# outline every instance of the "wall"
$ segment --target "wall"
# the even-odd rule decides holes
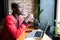
[[[57,0],[57,14],[56,21],[57,19],[56,24],[57,25],[55,26],[60,27],[60,25],[57,23],[60,22],[60,0]]]
[[[45,27],[47,22],[48,22],[48,25],[54,25],[54,7],[55,3],[54,5],[55,0],[40,0],[40,9],[44,9],[44,10],[40,16],[40,25],[42,28]]]
[[[31,0],[9,0],[9,9],[11,9],[11,6],[10,6],[12,2],[14,2],[18,3],[19,2],[20,3],[22,8],[23,8],[23,12],[26,13],[26,12],[29,13],[33,13],[33,1]]]

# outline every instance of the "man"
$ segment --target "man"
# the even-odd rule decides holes
[[[33,15],[31,18],[31,15],[27,16],[24,21],[21,16],[20,17],[21,13],[20,8],[18,4],[14,3],[11,4],[11,5],[13,12],[12,14],[7,15],[6,19],[5,17],[4,27],[2,31],[2,36],[0,37],[1,39],[0,40],[16,40],[22,33],[27,27],[29,27],[31,22],[33,22],[34,18],[33,20]]]

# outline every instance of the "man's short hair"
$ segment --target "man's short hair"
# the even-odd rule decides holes
[[[14,8],[18,8],[18,4],[16,3],[12,3],[11,6],[12,10]]]

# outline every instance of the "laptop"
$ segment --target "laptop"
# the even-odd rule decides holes
[[[48,23],[46,23],[46,26],[43,31],[36,31],[34,35],[34,37],[38,37],[43,38],[44,34],[46,31],[48,27]]]

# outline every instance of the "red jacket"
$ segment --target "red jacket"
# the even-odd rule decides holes
[[[19,16],[19,21],[20,25],[18,29],[17,29],[16,25],[17,21],[13,15],[8,15],[5,20],[4,27],[2,31],[2,33],[1,40],[13,40],[18,38],[22,33],[25,29],[27,27],[31,25],[27,23],[25,26],[23,23],[23,21],[21,16]]]

